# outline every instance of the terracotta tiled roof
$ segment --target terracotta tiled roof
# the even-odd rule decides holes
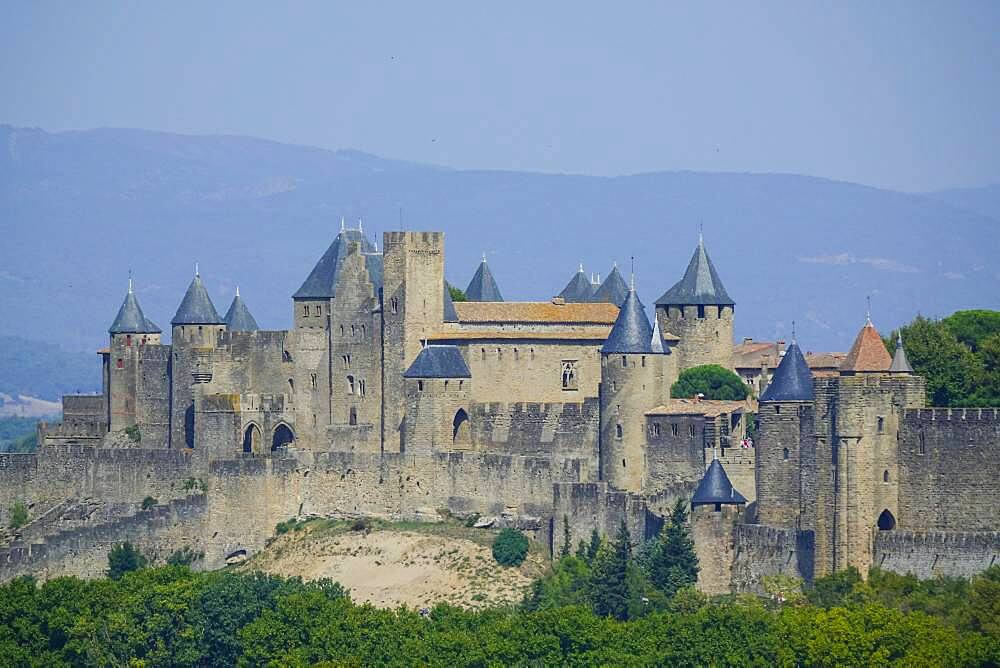
[[[815,353],[809,352],[804,356],[809,367],[814,370],[829,369],[839,369],[847,357],[847,353],[841,352],[823,352]]]
[[[428,339],[434,342],[480,340],[573,340],[604,341],[608,336],[610,328],[606,326],[600,327],[589,327],[576,331],[549,331],[543,332],[519,330],[482,329],[447,332],[442,332],[431,335]]]
[[[844,371],[851,372],[886,372],[890,368],[892,360],[878,332],[869,320],[858,334],[852,347],[840,368]]]
[[[97,350],[96,353],[101,355],[106,354],[110,354],[110,349],[109,347],[105,347]]]
[[[748,410],[747,402],[743,401],[702,400],[696,401],[692,399],[673,399],[666,404],[657,407],[645,413],[645,415],[697,415],[716,416],[723,413],[742,412]]]
[[[459,302],[454,305],[461,323],[506,323],[510,322],[531,323],[605,324],[610,327],[615,322],[619,309],[614,304],[602,303],[577,303],[557,304],[550,302]]]

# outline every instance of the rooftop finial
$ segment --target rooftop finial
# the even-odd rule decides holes
[[[487,261],[487,253],[484,251],[483,250],[482,257],[482,263],[486,263]]]
[[[902,347],[903,345],[902,339],[901,336],[901,331],[900,329],[897,333],[897,347]]]
[[[343,215],[341,219],[340,230],[341,232],[345,231],[345,218]]]
[[[796,321],[792,320],[791,327],[791,340],[794,345],[796,342],[795,322]]]
[[[359,232],[363,232],[362,223],[362,218],[359,218],[358,221],[358,230]]]
[[[133,280],[132,271],[133,270],[129,269],[128,276],[128,292],[129,294],[133,293]]]
[[[581,273],[583,273],[584,269],[582,261],[579,264],[579,270],[577,270]]]
[[[199,265],[198,261],[196,261],[195,264],[195,275],[196,277],[200,276]]]
[[[699,246],[703,246],[703,224],[700,220],[699,225]]]
[[[239,288],[238,284],[235,289],[235,296],[238,297],[240,296]]]
[[[631,265],[630,286],[630,291],[633,292],[635,291],[635,263],[634,256],[630,256]]]
[[[866,319],[866,325],[868,326],[872,325],[871,316],[871,296],[869,295],[865,297],[867,302]]]

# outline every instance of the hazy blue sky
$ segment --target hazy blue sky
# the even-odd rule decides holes
[[[386,156],[463,167],[611,174],[674,169],[796,172],[907,190],[920,190],[1000,182],[1000,2],[725,3],[374,3],[131,3],[127,4],[5,2],[0,23],[0,122],[60,129],[121,126],[195,133],[235,133],[332,148],[356,148]]]

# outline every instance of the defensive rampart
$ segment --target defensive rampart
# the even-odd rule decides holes
[[[941,575],[970,577],[997,563],[1000,558],[1000,532],[960,532],[948,533],[936,532],[876,531],[874,539],[874,566],[901,574],[912,574],[924,579]]]

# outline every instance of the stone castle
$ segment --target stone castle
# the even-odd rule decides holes
[[[171,343],[143,312],[131,285],[108,334],[101,396],[65,396],[62,424],[40,425],[37,454],[0,456],[0,504],[5,515],[16,500],[30,504],[32,521],[0,549],[0,580],[19,574],[97,574],[110,545],[128,539],[155,556],[185,546],[205,553],[205,568],[240,559],[262,548],[277,522],[299,514],[433,518],[443,513],[489,517],[497,525],[517,526],[556,549],[567,524],[574,544],[596,528],[607,535],[624,519],[636,537],[652,537],[677,498],[690,502],[693,533],[702,566],[699,585],[709,592],[759,590],[763,576],[781,573],[809,580],[845,567],[878,567],[921,575],[974,573],[991,565],[1000,553],[1000,521],[990,501],[1000,490],[1000,466],[991,452],[1000,435],[1000,409],[925,409],[924,383],[908,365],[901,341],[892,357],[869,319],[846,355],[804,355],[796,343],[758,345],[753,360],[733,340],[734,305],[701,239],[681,279],[657,300],[652,324],[634,288],[615,267],[602,283],[578,271],[558,296],[540,302],[505,302],[484,257],[461,301],[453,301],[444,273],[444,236],[435,232],[386,232],[381,253],[361,231],[343,228],[292,297],[292,329],[261,331],[238,291],[224,317],[219,315],[197,271],[171,322]],[[671,387],[685,368],[714,363],[740,372],[760,400],[719,401],[671,397]]]

